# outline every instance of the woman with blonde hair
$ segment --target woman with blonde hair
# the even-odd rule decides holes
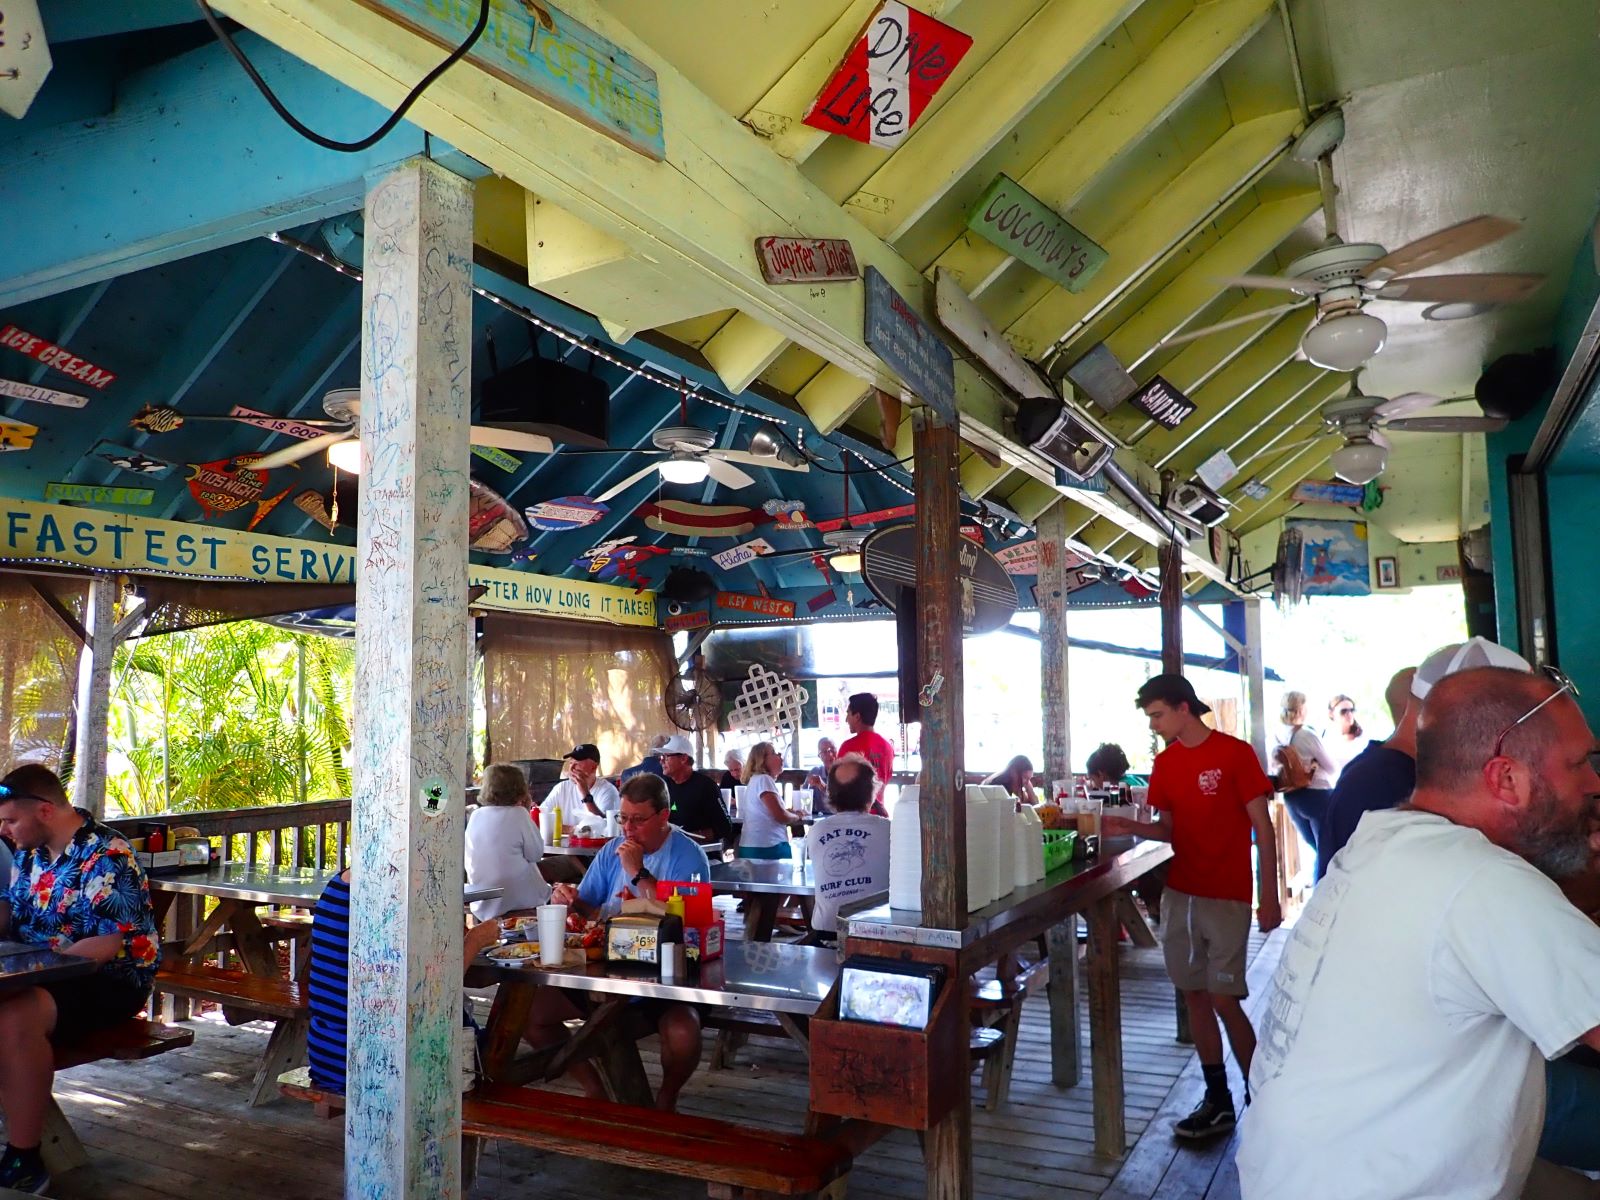
[[[1320,738],[1305,725],[1306,696],[1303,692],[1289,691],[1284,694],[1280,719],[1289,732],[1275,750],[1274,757],[1278,769],[1276,779],[1294,824],[1311,850],[1316,851],[1321,824],[1326,815],[1329,800],[1338,769]]]
[[[788,826],[803,820],[802,814],[784,808],[776,776],[783,770],[783,759],[771,741],[762,741],[750,749],[744,764],[744,786],[739,798],[739,810],[744,822],[737,851],[739,858],[772,859],[791,857]]]
[[[537,824],[531,818],[531,795],[525,774],[516,765],[492,764],[485,771],[479,797],[480,806],[470,815],[466,831],[465,865],[469,885],[505,888],[503,896],[473,903],[473,914],[481,921],[515,913],[528,913],[548,901],[552,889],[537,867],[546,850]]]

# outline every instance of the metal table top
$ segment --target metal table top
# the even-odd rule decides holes
[[[723,956],[694,970],[677,983],[661,983],[654,967],[592,962],[554,968],[541,967],[535,958],[525,966],[502,965],[484,957],[477,962],[504,979],[515,978],[577,991],[661,999],[709,1006],[781,1012],[805,1016],[813,1015],[831,989],[839,972],[838,952],[831,948],[778,943],[755,943],[733,940],[726,943]]]
[[[723,863],[712,862],[709,876],[714,894],[746,895],[766,894],[781,895],[812,895],[816,888],[814,872],[809,861],[803,864],[797,859],[736,859]]]
[[[545,857],[572,857],[592,860],[604,847],[555,846],[546,848]],[[724,845],[720,840],[711,842],[698,843],[709,858],[715,861],[717,856],[724,852]]]
[[[273,870],[241,864],[218,865],[207,868],[149,877],[150,890],[309,909],[315,906],[334,871],[310,868]],[[505,893],[503,887],[468,887],[464,888],[463,900],[468,903],[497,898]]]
[[[0,942],[0,992],[51,983],[92,974],[98,969],[98,964],[85,958],[62,954],[47,948],[20,943]]]

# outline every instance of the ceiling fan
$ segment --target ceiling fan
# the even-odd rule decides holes
[[[1423,315],[1432,319],[1452,319],[1528,298],[1544,281],[1543,274],[1497,273],[1418,276],[1417,272],[1496,242],[1520,228],[1520,223],[1502,217],[1479,216],[1435,232],[1390,252],[1376,243],[1345,243],[1334,233],[1320,248],[1291,262],[1281,276],[1250,274],[1226,277],[1227,286],[1274,289],[1297,293],[1302,299],[1165,339],[1164,345],[1180,344],[1247,323],[1267,320],[1311,305],[1316,314],[1301,339],[1301,353],[1316,366],[1342,371],[1357,370],[1381,350],[1388,334],[1384,320],[1363,310],[1371,299],[1431,304]]]
[[[709,478],[724,486],[737,489],[756,483],[755,478],[735,464],[757,465],[764,468],[808,472],[809,464],[795,456],[783,455],[778,439],[764,428],[758,429],[747,450],[722,449],[716,446],[717,437],[713,431],[688,425],[661,428],[651,435],[654,450],[624,447],[563,452],[576,455],[619,453],[655,457],[659,460],[635,472],[592,499],[600,503],[606,502],[653,474],[658,474],[663,482],[673,484],[695,484]]]
[[[1315,437],[1273,448],[1269,453],[1276,454],[1304,448],[1327,434],[1339,434],[1346,442],[1329,459],[1336,476],[1353,484],[1366,484],[1384,472],[1392,445],[1383,430],[1413,433],[1489,433],[1506,428],[1505,419],[1467,415],[1426,415],[1426,410],[1444,402],[1440,397],[1420,392],[1405,393],[1391,398],[1367,396],[1354,384],[1349,395],[1325,403],[1317,413],[1325,431]]]
[[[330,464],[350,474],[358,474],[360,465],[359,441],[360,389],[347,388],[329,391],[324,397],[323,408],[328,417],[345,427],[282,448],[264,455],[252,465],[252,469],[264,471],[286,466],[326,451]],[[470,428],[470,444],[531,453],[551,453],[555,443],[543,435],[475,425]]]

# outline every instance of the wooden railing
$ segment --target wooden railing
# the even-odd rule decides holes
[[[140,827],[151,823],[194,828],[217,848],[220,862],[279,868],[313,867],[322,871],[349,866],[351,800],[346,798],[305,803],[224,810],[170,813],[110,820],[106,823],[131,837],[139,836]]]

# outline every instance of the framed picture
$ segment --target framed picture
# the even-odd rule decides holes
[[[1397,558],[1385,556],[1376,558],[1377,581],[1376,586],[1380,589],[1392,589],[1399,587],[1398,581]]]
[[[1289,518],[1286,527],[1298,530],[1301,536],[1301,558],[1302,590],[1305,596],[1344,596],[1369,594],[1371,589],[1368,550],[1367,524],[1360,521],[1331,521]]]

